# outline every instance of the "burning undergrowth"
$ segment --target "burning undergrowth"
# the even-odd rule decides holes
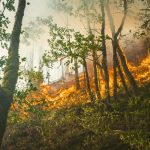
[[[150,119],[150,114],[149,110],[150,104],[149,98],[150,78],[149,80],[150,72],[150,57],[146,57],[138,67],[129,66],[140,86],[139,95],[141,96],[128,98],[124,95],[119,97],[119,101],[118,103],[111,101],[114,110],[111,112],[106,111],[105,105],[97,103],[94,105],[90,102],[89,98],[84,88],[84,82],[81,82],[81,89],[77,91],[73,84],[68,88],[62,88],[58,90],[48,85],[42,85],[39,90],[30,92],[20,104],[18,99],[13,103],[9,117],[9,122],[2,148],[14,150],[18,149],[22,150],[29,149],[34,150],[38,149],[43,150],[77,150],[81,149],[92,150],[120,150],[118,149],[127,150],[125,149],[134,150],[149,150],[150,146],[150,135],[149,131]],[[94,84],[91,78],[91,84],[92,90],[94,93]],[[104,87],[103,81],[101,78],[101,92]],[[111,76],[112,69],[110,70],[110,78]],[[109,82],[112,83],[112,78]],[[52,91],[55,91],[54,95]]]
[[[58,88],[53,85],[41,85],[39,89],[40,90],[28,92],[27,95],[21,103],[20,100],[17,96],[15,102],[13,103],[11,111],[15,113],[17,112],[19,114],[20,118],[28,118],[32,112],[41,110],[48,111],[52,109],[68,108],[74,105],[85,103],[89,102],[88,94],[86,93],[86,89],[84,80],[84,76],[82,73],[80,76],[80,80],[81,88],[80,90],[76,90],[74,81],[71,81],[61,84],[62,86]],[[129,67],[131,71],[135,77],[140,87],[143,84],[150,81],[150,56],[149,56],[143,60],[139,66],[133,66],[129,65]],[[105,91],[104,93],[105,86],[103,78],[101,77],[99,81],[100,81],[100,89],[102,97],[103,99],[105,96]],[[111,94],[112,96],[113,80],[113,70],[111,69],[109,70],[110,76],[110,82]],[[94,90],[94,79],[91,77],[90,79],[92,92],[96,92]],[[121,86],[121,82],[120,78],[118,78],[118,82],[120,87],[120,92],[122,88]],[[63,88],[63,85],[67,85],[65,86]]]

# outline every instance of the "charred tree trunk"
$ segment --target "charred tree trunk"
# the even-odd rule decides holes
[[[102,60],[102,64],[104,72],[105,87],[105,91],[106,99],[107,103],[110,103],[110,95],[109,80],[109,76],[107,62],[107,54],[106,47],[106,43],[105,39],[106,41],[105,32],[105,15],[104,6],[104,2],[103,0],[99,1],[101,2],[101,6],[102,20],[102,27],[101,31],[102,39],[102,52],[103,56]]]
[[[1,145],[7,122],[7,118],[9,109],[13,99],[13,95],[15,90],[16,82],[17,84],[19,65],[19,57],[18,52],[20,40],[21,29],[24,12],[26,4],[26,0],[19,0],[18,9],[16,15],[15,21],[11,37],[9,50],[8,51],[8,58],[6,66],[4,73],[4,76],[2,86],[0,90],[0,145]]]
[[[78,61],[75,57],[74,62],[75,74],[76,88],[77,90],[80,89],[80,83],[79,79],[78,66]]]
[[[127,78],[128,79],[134,93],[135,94],[137,94],[137,91],[138,87],[136,82],[133,76],[128,67],[126,58],[120,45],[118,44],[120,43],[117,43],[118,45],[117,44],[118,48],[118,52],[122,66],[123,66],[123,69]]]
[[[94,103],[95,101],[94,95],[93,94],[91,90],[89,77],[88,72],[87,64],[85,58],[83,58],[83,64],[85,69],[85,73],[86,79],[87,89],[91,102]]]

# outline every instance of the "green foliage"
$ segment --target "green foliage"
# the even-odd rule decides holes
[[[26,76],[27,74],[28,81],[30,85],[31,88],[32,86],[34,90],[34,88],[37,89],[39,88],[41,83],[43,83],[43,73],[40,71],[36,71],[32,69],[33,70],[27,71]]]
[[[50,50],[46,51],[43,57],[43,61],[46,66],[52,66],[53,62],[60,60],[61,62],[64,58],[65,59],[67,60],[66,65],[73,63],[74,59],[78,59],[78,62],[82,63],[82,60],[88,57],[93,49],[99,50],[101,46],[101,36],[97,36],[92,34],[88,35],[81,34],[80,32],[77,32],[72,29],[69,29],[65,27],[60,27],[51,20],[49,22],[45,20],[40,22],[46,22],[49,28],[49,37],[48,41],[50,48]],[[94,44],[93,42],[94,40]]]
[[[7,60],[6,56],[2,56],[1,58],[0,56],[0,80],[2,80],[3,74],[3,73]]]
[[[0,44],[3,48],[7,48],[7,43],[10,37],[10,35],[7,31],[8,27],[8,25],[10,22],[9,18],[5,15],[5,12],[8,11],[15,11],[15,9],[14,4],[15,0],[4,0],[0,1],[1,6],[0,15]]]

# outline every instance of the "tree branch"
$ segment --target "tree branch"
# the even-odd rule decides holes
[[[127,13],[127,0],[124,0],[124,15],[121,22],[120,26],[117,31],[116,33],[116,37],[118,37],[118,36],[122,30],[126,19]]]
[[[105,4],[105,6],[108,18],[109,18],[110,25],[112,34],[112,37],[116,36],[115,35],[115,27],[114,22],[110,9],[109,5],[109,1],[107,0]]]

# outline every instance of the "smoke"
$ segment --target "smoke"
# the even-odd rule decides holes
[[[53,16],[54,22],[58,24],[58,26],[64,26],[75,29],[77,31],[79,31],[86,35],[87,32],[86,21],[85,17],[78,17],[77,14],[73,14],[77,16],[76,17],[72,15],[71,17],[70,15],[74,9],[75,10],[79,5],[81,1],[82,0],[27,0],[27,2],[30,2],[30,5],[27,5],[24,18],[23,25],[23,27],[28,26],[29,22],[34,21],[35,21],[37,17],[43,17],[45,18],[49,16]],[[34,65],[37,66],[41,58],[42,57],[40,57],[45,49],[48,49],[48,45],[47,41],[48,37],[48,31],[49,30],[45,29],[46,34],[42,34],[39,40],[35,42],[29,47],[25,45],[22,43],[20,47],[20,55],[23,57],[31,58],[30,57],[34,52]],[[139,22],[138,18],[137,18],[140,8],[144,7],[138,1],[137,5],[131,5],[128,9],[128,14],[122,34],[127,34],[131,31],[134,31],[137,26],[138,26]],[[129,60],[133,60],[133,58],[140,54],[144,54],[143,48],[144,49],[143,41],[136,41],[132,40],[132,36],[129,37],[127,37],[129,41],[133,41],[133,43],[129,42],[125,42],[125,40],[123,40],[122,44],[124,45],[125,53],[126,53]],[[114,17],[116,29],[119,25],[121,21],[122,15],[122,8],[118,9],[114,9],[114,5],[113,7],[112,5],[111,10]],[[9,29],[11,33],[11,31],[13,24],[15,17],[14,19],[15,14],[13,12],[12,14],[8,14],[8,15],[11,19],[12,24],[11,22]],[[110,61],[112,57],[112,52],[111,43],[108,42],[108,55]],[[110,29],[107,18],[106,21],[106,34],[111,35]],[[56,5],[57,2],[62,2],[62,5]],[[54,74],[57,74],[57,69],[55,66],[55,69]],[[67,11],[62,12],[64,6],[65,7]],[[100,9],[98,4],[96,4],[96,8]],[[94,24],[93,26],[98,27],[100,26]],[[90,2],[92,0],[85,0],[85,2],[89,1]],[[93,22],[92,18],[91,20],[91,24]],[[99,33],[100,32],[100,28],[98,28]],[[67,5],[69,5],[69,8],[67,8]],[[1,55],[3,53],[0,53],[0,57]],[[111,66],[111,61],[109,63]],[[16,5],[17,8],[17,2],[15,5]]]

